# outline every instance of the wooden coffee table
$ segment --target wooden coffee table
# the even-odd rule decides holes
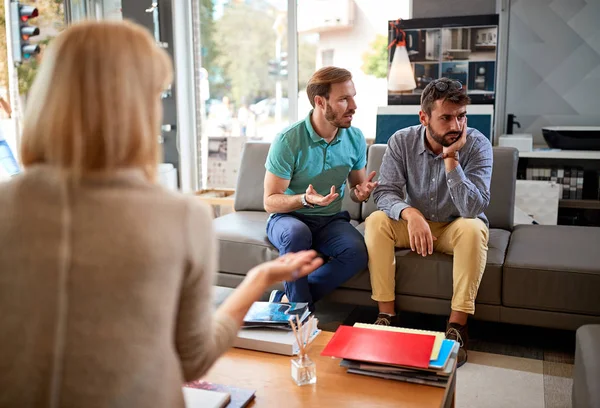
[[[309,356],[317,365],[317,384],[298,387],[291,378],[290,357],[273,354],[233,348],[220,358],[204,379],[211,382],[256,390],[256,397],[250,407],[281,407],[285,408],[302,407],[389,407],[393,406],[410,407],[454,407],[455,382],[455,367],[446,389],[347,373],[345,368],[339,366],[340,360],[321,356],[321,352],[334,334],[330,332],[321,332],[309,349]]]

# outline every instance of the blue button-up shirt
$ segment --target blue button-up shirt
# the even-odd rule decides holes
[[[379,185],[373,193],[378,208],[383,211],[392,219],[399,220],[403,210],[408,207],[413,207],[419,210],[428,220],[436,222],[449,222],[459,217],[470,218],[479,217],[488,225],[484,212],[490,201],[490,185],[492,172],[493,154],[490,141],[476,129],[468,128],[466,142],[459,152],[459,166],[447,173],[442,155],[436,155],[425,145],[425,126],[419,125],[397,131],[389,140],[379,173]]]

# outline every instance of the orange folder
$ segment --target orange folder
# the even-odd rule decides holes
[[[407,333],[392,332],[346,326],[340,326],[320,355],[373,363],[420,368],[428,368],[431,354],[435,339],[435,336]]]

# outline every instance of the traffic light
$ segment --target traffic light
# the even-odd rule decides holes
[[[279,73],[279,61],[275,60],[269,60],[268,65],[268,69],[269,75],[277,76]]]
[[[30,44],[29,39],[40,34],[39,28],[28,24],[30,20],[39,16],[38,9],[32,6],[22,5],[17,1],[10,3],[11,21],[13,62],[20,63],[31,58],[36,56],[40,51],[40,47],[36,44]]]
[[[281,55],[279,75],[283,77],[287,76],[288,72],[288,65],[287,56],[288,56],[287,52],[282,52]]]
[[[288,69],[287,54],[286,52],[282,52],[279,59],[273,59],[268,61],[268,69],[269,75],[275,76],[284,77],[288,75]]]

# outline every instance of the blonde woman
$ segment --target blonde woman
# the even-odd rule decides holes
[[[184,407],[181,383],[201,377],[232,342],[249,306],[275,282],[303,277],[322,264],[313,251],[291,254],[272,262],[262,264],[248,272],[246,279],[215,313],[212,309],[211,296],[218,249],[211,227],[209,211],[193,198],[168,192],[154,183],[160,150],[157,140],[161,118],[160,93],[171,80],[170,60],[142,27],[122,22],[89,22],[71,27],[54,40],[45,57],[28,102],[22,141],[23,174],[0,186],[0,407]]]

